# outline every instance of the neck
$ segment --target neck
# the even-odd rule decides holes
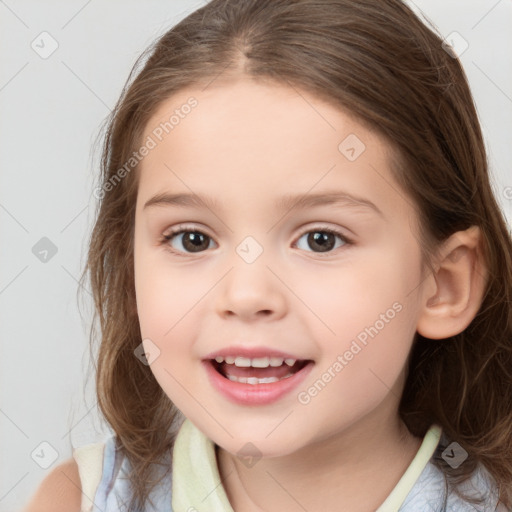
[[[290,512],[299,512],[319,510],[331,510],[357,512],[367,512],[378,508],[396,485],[418,451],[422,440],[411,435],[397,417],[383,422],[381,417],[366,418],[343,431],[310,444],[287,456],[261,459],[252,467],[248,468],[234,455],[217,446],[217,461],[221,478],[229,500],[235,512],[270,512],[286,510]]]

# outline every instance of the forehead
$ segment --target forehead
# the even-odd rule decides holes
[[[160,104],[146,125],[143,140],[151,138],[156,145],[140,163],[139,195],[143,201],[152,195],[166,191],[192,192],[207,191],[208,195],[228,200],[251,196],[271,197],[274,191],[281,197],[283,191],[301,193],[341,187],[357,196],[365,195],[376,204],[389,203],[392,207],[405,206],[396,201],[402,194],[390,173],[391,151],[386,141],[360,123],[347,112],[293,87],[256,83],[246,78],[225,85],[213,83],[204,89],[194,88],[183,89]]]
[[[158,139],[160,128],[164,130],[163,137],[178,144],[183,134],[191,142],[207,146],[209,142],[216,148],[215,154],[225,148],[234,150],[236,146],[243,149],[269,147],[273,149],[279,144],[291,145],[298,151],[300,143],[305,144],[304,150],[316,143],[315,138],[336,130],[332,118],[338,114],[336,109],[294,88],[275,84],[261,84],[245,78],[241,78],[235,81],[221,84],[214,82],[205,88],[189,88],[180,91],[160,104],[156,111],[145,127],[145,136],[155,132]],[[192,109],[186,106],[191,103],[196,103]]]

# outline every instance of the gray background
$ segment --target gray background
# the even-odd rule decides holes
[[[153,39],[204,3],[198,0],[166,1],[30,1],[0,0],[0,45],[2,56],[0,71],[0,216],[1,238],[0,267],[0,393],[0,511],[20,510],[43,478],[58,464],[71,456],[73,446],[104,440],[109,428],[99,420],[93,392],[94,376],[84,382],[89,365],[88,341],[92,304],[89,289],[84,292],[79,314],[76,283],[85,262],[86,244],[95,214],[95,200],[91,193],[95,185],[98,154],[92,158],[92,146],[105,116],[113,106],[137,56]],[[510,224],[512,220],[511,134],[512,130],[512,38],[511,27],[512,1],[415,0],[415,4],[437,25],[444,38],[456,31],[469,45],[461,57],[475,97],[487,145],[496,193]],[[52,42],[43,32],[47,31],[58,44],[56,51],[45,59],[30,46],[39,44],[39,53],[50,50]],[[36,249],[49,248],[45,262]],[[53,449],[57,459],[46,469],[39,466],[52,460]],[[42,49],[41,37],[47,37]]]

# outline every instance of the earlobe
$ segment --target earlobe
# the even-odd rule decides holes
[[[422,309],[418,320],[417,331],[422,336],[432,339],[441,339],[450,337],[460,333],[468,326],[477,314],[483,299],[487,278],[485,259],[482,248],[482,234],[478,226],[472,226],[466,230],[455,233],[446,240],[439,249],[433,272],[425,282],[423,288],[424,293]]]

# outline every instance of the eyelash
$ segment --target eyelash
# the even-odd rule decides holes
[[[183,225],[178,225],[178,226],[165,235],[163,235],[158,244],[163,246],[173,254],[184,257],[195,254],[199,254],[206,251],[200,251],[197,253],[189,253],[181,251],[178,251],[172,248],[169,243],[175,236],[188,232],[198,233],[206,236],[211,240],[212,238],[202,231],[191,226]],[[353,245],[353,241],[339,231],[326,226],[321,226],[303,231],[297,239],[298,242],[305,234],[313,232],[329,233],[338,237],[342,240],[343,244],[339,249],[345,246]],[[308,251],[318,255],[321,257],[325,257],[323,253],[317,253],[313,251]],[[324,253],[328,255],[336,251],[332,250]]]

